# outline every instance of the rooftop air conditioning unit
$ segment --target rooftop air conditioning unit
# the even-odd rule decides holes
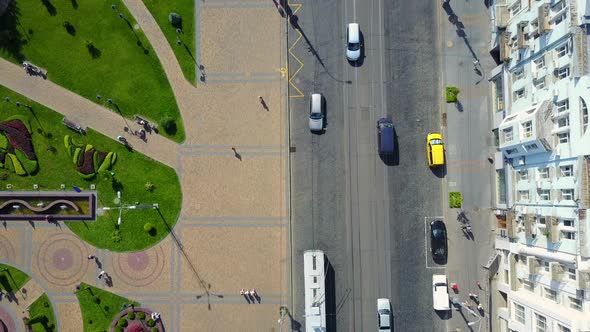
[[[523,156],[519,158],[518,161],[518,165],[521,166],[525,165],[525,157]]]

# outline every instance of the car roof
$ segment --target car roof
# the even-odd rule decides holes
[[[348,42],[357,43],[358,43],[360,39],[359,36],[359,25],[356,23],[351,23],[349,24],[348,25],[348,38],[349,38]]]
[[[315,93],[311,95],[311,108],[313,112],[321,112],[321,103],[322,95],[318,93]]]

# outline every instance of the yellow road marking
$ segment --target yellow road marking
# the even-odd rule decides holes
[[[289,84],[299,93],[295,95],[289,95],[289,98],[303,98],[304,96],[303,92],[293,83],[293,80],[302,69],[304,66],[303,62],[292,52],[293,48],[298,44],[302,37],[302,34],[296,29],[292,29],[300,35],[298,37],[288,50],[288,53],[299,63],[299,67],[288,79]],[[299,11],[303,4],[293,4],[288,2],[289,7],[294,8],[292,15],[294,15]],[[287,63],[285,69],[286,75],[289,76],[289,68]],[[281,72],[283,77],[283,73]]]

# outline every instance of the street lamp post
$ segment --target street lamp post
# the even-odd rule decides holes
[[[117,197],[113,202],[119,206],[113,207],[104,207],[101,209],[106,211],[110,210],[114,210],[119,209],[119,214],[117,222],[117,225],[121,225],[122,219],[122,211],[125,210],[148,209],[159,209],[159,203],[147,204],[141,204],[137,203],[133,205],[123,204],[120,191],[117,191]]]

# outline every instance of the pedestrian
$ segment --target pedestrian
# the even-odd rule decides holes
[[[90,255],[86,258],[88,258],[88,260],[95,259],[95,256],[94,255]]]
[[[99,279],[103,279],[103,277],[104,277],[106,281],[106,273],[104,270],[100,272],[98,276]]]
[[[244,289],[242,288],[240,291],[240,295],[244,295],[245,293]]]
[[[477,281],[476,283],[477,287],[481,289],[481,286],[480,281]]]
[[[477,307],[479,311],[483,311],[483,307],[481,303],[479,303]]]
[[[264,109],[267,109],[268,111],[268,107],[265,101],[262,96],[259,96],[259,100]]]
[[[255,289],[252,289],[250,292],[251,295],[255,297],[258,296],[258,295]]]
[[[250,292],[246,290],[246,292],[245,290],[243,295],[247,297],[250,295]]]
[[[235,147],[231,147],[231,149],[234,153],[238,153],[237,152]]]

